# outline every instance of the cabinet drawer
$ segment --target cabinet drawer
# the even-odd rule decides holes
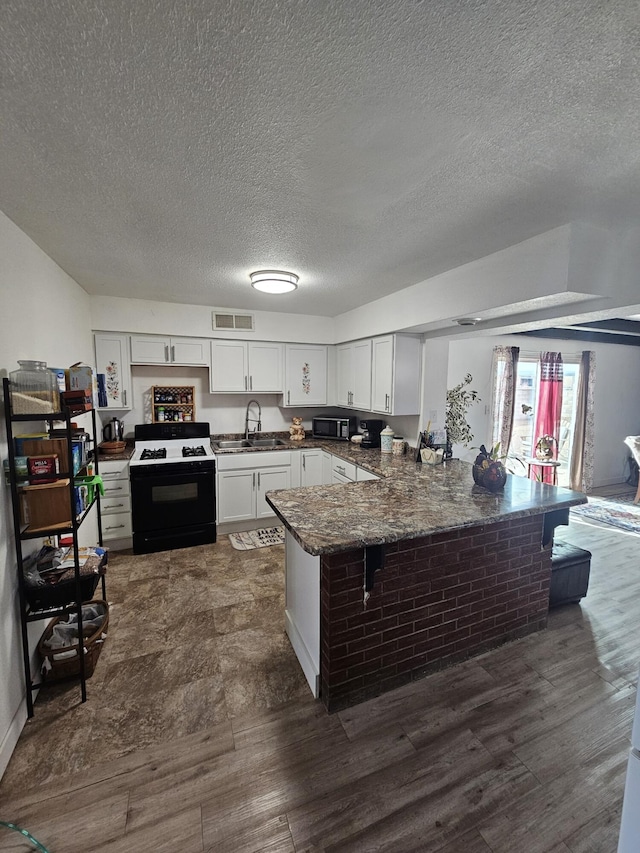
[[[122,478],[129,479],[129,464],[128,460],[124,461],[107,461],[99,460],[99,473],[103,480],[104,481]]]
[[[102,524],[103,540],[116,539],[127,537],[132,535],[131,515],[127,512],[111,514],[105,517]]]
[[[105,499],[120,496],[126,496],[130,495],[130,482],[128,478],[119,478],[121,479],[107,480],[103,479],[104,491],[104,495]]]
[[[102,515],[110,515],[108,514],[131,512],[131,504],[129,496],[109,496],[105,494],[105,496],[101,498],[100,506]]]
[[[352,481],[356,481],[356,465],[350,462],[334,457],[332,467],[333,472]]]

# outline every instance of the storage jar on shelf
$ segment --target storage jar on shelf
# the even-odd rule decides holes
[[[26,360],[18,360],[19,369],[11,372],[9,376],[10,382],[12,415],[40,415],[60,411],[60,400],[56,376],[47,367],[46,362]]]

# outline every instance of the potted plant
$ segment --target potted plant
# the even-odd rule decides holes
[[[481,399],[475,390],[466,388],[473,380],[471,374],[467,373],[463,381],[447,391],[446,399],[445,426],[447,434],[447,444],[457,443],[467,447],[473,439],[473,434],[467,421],[467,414],[470,406]]]
[[[507,471],[499,456],[500,442],[489,450],[483,445],[480,446],[478,454],[474,462],[472,470],[473,478],[475,483],[493,492],[500,491],[505,485],[507,478]]]

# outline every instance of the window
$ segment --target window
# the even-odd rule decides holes
[[[526,460],[534,456],[536,442],[539,436],[533,436],[539,387],[539,361],[537,357],[521,355],[517,367],[517,376],[512,435],[508,453],[508,468],[512,473],[526,475]],[[563,356],[563,389],[561,423],[558,445],[558,460],[561,464],[557,473],[557,484],[569,488],[571,452],[574,434],[578,386],[579,382],[580,361],[578,356]]]

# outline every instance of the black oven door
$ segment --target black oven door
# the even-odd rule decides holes
[[[135,553],[145,553],[212,542],[216,540],[215,520],[215,472],[213,466],[199,467],[197,463],[194,467],[184,470],[183,466],[160,465],[156,466],[138,466],[131,468],[133,543]]]

